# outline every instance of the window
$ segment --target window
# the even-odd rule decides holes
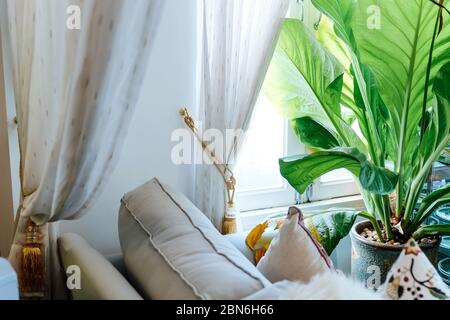
[[[263,94],[261,94],[255,108],[253,119],[235,171],[237,178],[237,193],[239,209],[243,211],[287,205],[295,203],[295,191],[285,180],[279,173],[278,159],[287,155],[304,153],[305,149],[294,136],[288,125],[288,121],[279,115],[267,97]]]
[[[301,202],[322,200],[358,194],[358,189],[352,175],[344,169],[333,171],[316,180],[304,195],[298,195],[279,173],[278,159],[282,157],[308,153],[305,146],[301,144],[293,132],[287,120],[279,115],[267,97],[261,92],[255,108],[254,114],[245,144],[235,170],[237,181],[237,202],[240,210],[244,211],[267,208],[286,206]],[[309,0],[293,0],[288,16],[302,18],[311,26],[318,21],[319,17],[312,9]]]

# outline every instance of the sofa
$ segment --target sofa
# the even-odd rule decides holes
[[[82,271],[82,276],[81,289],[77,290],[69,290],[68,295],[70,299],[77,300],[142,300],[143,298],[133,286],[130,282],[124,262],[121,254],[106,258],[79,235],[72,233],[65,233],[60,236],[58,240],[58,246],[60,257],[60,261],[64,270],[73,265],[79,266]],[[245,240],[246,234],[225,235],[224,238],[235,246],[247,258],[252,262],[254,261],[253,253],[245,244]]]
[[[122,253],[112,258],[107,259],[79,235],[69,233],[61,235],[58,240],[59,256],[62,270],[67,270],[74,266],[79,267],[81,279],[79,288],[72,288],[68,293],[70,298],[76,300],[138,300],[142,299],[173,300],[182,299],[228,300],[245,299],[273,285],[256,267],[254,255],[245,243],[246,233],[222,236],[215,228],[202,212],[197,208],[182,194],[155,178],[122,197],[118,221],[118,229]]]

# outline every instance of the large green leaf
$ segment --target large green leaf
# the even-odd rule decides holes
[[[414,157],[410,166],[414,168],[414,178],[410,187],[410,195],[407,201],[406,212],[410,215],[419,197],[422,186],[425,181],[434,162],[448,144],[450,136],[450,63],[446,63],[440,70],[436,76],[434,82],[433,91],[435,94],[436,98],[430,111],[430,120],[422,141],[418,149],[418,156]],[[415,227],[418,225],[417,220],[413,226]],[[424,213],[425,218],[430,211]]]
[[[418,145],[417,132],[421,117],[428,58],[438,7],[428,0],[413,0],[405,1],[383,0],[358,0],[353,16],[353,31],[358,48],[359,56],[362,63],[370,67],[374,73],[381,96],[391,116],[398,142],[397,157],[394,161],[400,178],[397,193],[398,201],[400,205],[405,195],[403,190],[407,190],[410,179],[406,173],[408,169],[415,160],[413,155]],[[446,15],[442,22],[443,30],[436,40],[434,48],[434,55],[430,78],[432,83],[439,69],[450,60],[450,18]],[[432,105],[433,96],[429,95],[428,106]],[[379,19],[380,25],[372,24]]]
[[[450,184],[446,184],[446,185],[434,191],[422,199],[421,206],[419,211],[423,211],[427,208],[431,206],[436,200],[438,200],[443,197],[450,194]]]
[[[340,49],[343,42],[346,47],[346,55],[343,55],[338,49],[338,60],[344,65],[345,71],[344,78],[346,84],[343,89],[343,96],[342,100],[353,110],[358,118],[359,126],[369,146],[370,155],[376,163],[383,164],[386,148],[386,143],[383,134],[387,128],[395,129],[395,126],[388,122],[389,117],[384,117],[382,122],[377,121],[379,116],[381,98],[379,98],[378,89],[374,82],[375,80],[371,75],[368,67],[362,64],[359,58],[359,52],[354,36],[352,22],[356,1],[352,0],[313,0],[313,4],[324,14],[334,22],[334,29],[340,40],[335,39],[325,27],[322,32],[326,35],[321,35],[325,46],[335,52],[336,48]],[[350,100],[347,96],[350,92],[354,92],[354,98]],[[351,86],[347,83],[349,77],[353,78],[353,83]],[[388,149],[388,151],[393,149],[396,147]],[[392,145],[396,146],[395,141]]]
[[[390,193],[395,187],[397,182],[397,175],[390,171],[384,168],[375,166],[374,164],[367,160],[366,156],[360,152],[355,148],[336,148],[331,150],[317,152],[305,157],[301,157],[280,159],[280,171],[282,175],[298,192],[303,193],[306,189],[314,180],[327,173],[334,170],[344,168],[357,176],[362,187],[366,190],[373,193],[382,195]]]
[[[324,149],[330,149],[339,146],[339,143],[334,136],[325,128],[311,118],[309,117],[303,117],[291,121],[291,126],[294,132],[304,144],[310,147]]]
[[[335,58],[317,41],[312,33],[304,27],[301,21],[294,19],[286,19],[283,24],[277,47],[265,81],[264,91],[280,113],[285,117],[292,120],[303,117],[309,117],[332,133],[339,139],[340,145],[348,146],[352,145],[364,150],[364,145],[349,125],[343,120],[340,109],[340,101],[343,82],[343,70]]]
[[[334,114],[339,114],[339,101],[333,98],[336,94],[336,90],[327,90],[342,73],[342,69],[333,56],[321,46],[314,36],[299,20],[291,19],[286,19],[283,24],[277,47],[266,77],[264,91],[280,113],[286,118],[291,119],[307,116],[317,115],[320,122],[327,118],[325,109]],[[330,104],[325,105],[326,101]]]
[[[357,211],[350,209],[330,209],[323,212],[311,212],[311,215],[305,215],[305,224],[311,232],[314,238],[319,241],[329,255],[332,253],[341,240],[348,235],[357,217]]]
[[[366,88],[366,92],[362,94],[358,81],[358,77],[354,77],[355,84],[354,85],[354,96],[355,104],[360,108],[364,110],[366,109],[366,98],[367,100],[371,111],[368,115],[373,117],[373,122],[376,129],[376,133],[372,133],[368,125],[361,128],[367,130],[363,135],[369,139],[373,145],[375,142],[370,139],[376,139],[376,137],[372,138],[374,134],[378,135],[380,146],[384,150],[376,150],[381,153],[387,153],[391,159],[395,158],[396,153],[394,147],[399,143],[396,141],[395,128],[390,127],[390,115],[381,97],[372,71],[366,65],[360,65],[361,78],[364,79],[364,88]],[[351,69],[352,75],[356,71]],[[389,144],[388,140],[392,140]]]
[[[425,237],[430,236],[449,236],[450,234],[450,224],[444,224],[442,225],[432,225],[420,227],[415,233],[414,231],[413,237],[415,240],[419,240]]]
[[[436,96],[437,102],[437,107],[435,113],[437,116],[436,123],[438,134],[436,142],[436,145],[438,145],[440,141],[447,140],[448,141],[450,137],[450,62],[442,67],[437,74],[434,81],[433,90]],[[450,55],[450,51],[449,49],[448,55]]]
[[[354,5],[354,0],[311,0],[314,6],[326,16],[321,19],[318,30],[317,35],[318,40],[335,56],[344,69],[344,86],[342,92],[342,103],[352,109],[357,115],[361,115],[355,104],[353,95],[353,88],[354,82],[350,69],[353,57],[352,56],[356,49],[352,28],[352,17]]]
[[[320,21],[316,35],[319,42],[330,52],[331,52],[344,69],[344,82],[341,95],[341,104],[349,108],[358,116],[360,115],[360,111],[354,101],[354,93],[353,88],[354,84],[353,77],[350,71],[351,62],[346,43],[339,38],[335,33],[333,27],[333,22],[325,16]]]
[[[423,199],[419,208],[417,211],[412,224],[408,228],[407,233],[411,234],[411,233],[415,232],[418,227],[425,221],[427,217],[437,210],[440,207],[446,204],[450,203],[450,184],[448,184],[436,190],[427,196]]]
[[[422,179],[431,166],[436,159],[447,145],[450,138],[450,63],[448,63],[442,67],[437,74],[434,81],[433,91],[436,98],[433,102],[432,108],[427,114],[429,119],[424,136],[419,148],[419,161],[416,160],[418,168],[422,171],[416,174],[418,179]]]
[[[354,33],[362,62],[370,67],[374,71],[381,95],[388,108],[396,115],[396,121],[402,122],[407,114],[407,135],[417,129],[421,115],[421,110],[429,51],[432,39],[435,18],[439,8],[428,0],[395,1],[391,0],[382,1],[374,0],[358,0],[354,17]],[[441,67],[450,60],[450,19],[446,16],[443,21],[443,30],[436,41],[435,45],[431,79],[433,79]],[[377,28],[368,28],[368,22],[370,18],[370,8],[379,8],[381,25]],[[430,97],[429,104],[431,105],[432,97]]]
[[[355,42],[352,27],[352,22],[353,10],[355,2],[354,0],[312,0],[313,5],[317,8],[323,13],[329,17],[334,21],[334,28],[337,35],[346,43],[352,47],[354,47]]]

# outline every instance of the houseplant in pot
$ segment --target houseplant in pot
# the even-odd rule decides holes
[[[423,221],[438,207],[450,202],[450,185],[445,186],[420,200],[421,191],[434,162],[449,143],[450,133],[450,18],[445,14],[444,1],[418,0],[413,1],[395,0],[310,0],[324,15],[317,31],[309,30],[300,20],[285,19],[264,88],[266,94],[280,113],[290,120],[293,129],[301,141],[315,151],[308,156],[280,159],[280,173],[298,192],[303,193],[309,184],[322,175],[336,169],[344,168],[353,173],[360,188],[367,210],[358,214],[368,220],[355,225],[352,232],[353,251],[352,273],[360,280],[366,280],[370,273],[367,268],[372,265],[379,266],[382,280],[405,243],[411,238],[417,239],[432,260],[438,249],[440,235],[450,235],[450,225],[423,226]]]

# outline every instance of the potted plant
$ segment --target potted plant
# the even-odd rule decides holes
[[[352,230],[352,243],[353,251],[352,274],[361,280],[366,280],[369,275],[368,266],[375,265],[380,267],[382,280],[405,243],[411,238],[418,240],[423,249],[434,260],[439,244],[439,235],[450,235],[450,225],[422,225],[427,217],[440,206],[450,202],[450,184],[421,199],[421,191],[434,162],[450,142],[450,18],[445,14],[444,0],[389,1],[367,0],[311,0],[314,6],[324,15],[317,31],[308,29],[300,20],[285,19],[264,87],[265,93],[280,113],[290,120],[292,128],[303,143],[315,151],[307,156],[280,159],[280,173],[300,194],[316,179],[332,170],[344,168],[353,173],[360,188],[367,210],[358,214],[368,220],[355,224]]]

